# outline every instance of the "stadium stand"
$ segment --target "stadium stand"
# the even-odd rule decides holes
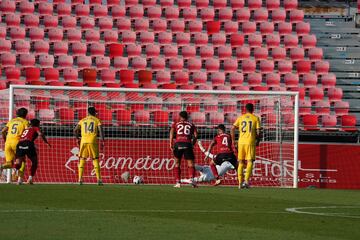
[[[305,108],[299,112],[312,116],[303,125],[316,124],[315,128],[303,127],[307,130],[329,128],[345,129],[339,119],[349,113],[350,118],[360,120],[359,100],[359,92],[354,90],[354,85],[358,86],[359,69],[357,69],[360,53],[356,39],[359,31],[347,17],[334,19],[308,16],[304,10],[299,8],[298,0],[278,0],[218,1],[198,0],[158,1],[150,0],[136,1],[102,1],[98,3],[84,4],[80,1],[53,3],[42,1],[12,1],[2,0],[0,4],[2,19],[0,26],[1,83],[0,87],[4,89],[12,83],[26,80],[25,84],[38,84],[80,86],[129,87],[145,87],[189,89],[249,89],[256,90],[277,89],[299,91]],[[221,119],[230,120],[228,115],[231,111],[219,109],[222,117],[210,110],[205,113],[194,113],[200,124],[217,122]],[[143,123],[155,116],[162,119],[163,113],[141,113],[136,113],[136,119]],[[94,81],[90,84],[83,81],[83,72],[88,69],[94,69]],[[26,69],[30,67],[37,68],[36,78],[29,78]],[[314,119],[320,114],[320,124]],[[333,116],[338,117],[335,126]],[[324,104],[327,110],[323,111]],[[322,107],[318,109],[320,102]]]

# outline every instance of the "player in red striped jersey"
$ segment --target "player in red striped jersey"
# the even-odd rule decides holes
[[[226,133],[226,129],[225,125],[221,124],[217,126],[217,129],[218,133],[215,137],[209,146],[205,160],[206,161],[211,152],[212,148],[216,145],[218,151],[215,157],[211,162],[210,160],[210,166],[216,180],[214,186],[219,185],[222,181],[220,177],[216,168],[216,164],[220,166],[223,162],[227,161],[231,163],[234,167],[236,170],[238,167],[238,163],[232,147],[232,143],[231,136],[230,134]]]
[[[174,122],[171,128],[170,135],[170,148],[173,152],[174,156],[176,160],[175,171],[176,179],[176,183],[174,187],[178,188],[182,186],[180,182],[181,178],[181,169],[180,165],[182,157],[187,161],[188,167],[190,169],[190,173],[191,185],[196,188],[196,184],[194,180],[195,176],[195,171],[194,162],[195,158],[193,148],[197,140],[198,135],[196,128],[194,124],[188,121],[188,114],[185,110],[179,113],[180,121]]]
[[[32,119],[30,122],[30,127],[26,128],[23,132],[17,145],[16,151],[16,155],[15,168],[20,169],[22,162],[25,162],[27,156],[30,160],[32,162],[31,171],[28,181],[29,185],[33,183],[33,178],[36,172],[38,164],[38,156],[36,148],[34,143],[38,136],[40,136],[46,144],[50,147],[50,145],[47,140],[45,136],[40,129],[40,121],[37,119]],[[19,179],[18,183],[20,184],[22,183],[22,179]]]

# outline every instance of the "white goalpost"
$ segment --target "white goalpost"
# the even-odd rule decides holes
[[[180,111],[185,110],[189,112],[190,119],[197,127],[200,135],[198,143],[195,147],[195,164],[206,165],[204,159],[206,150],[216,134],[215,127],[219,124],[225,124],[228,132],[238,116],[242,114],[247,103],[253,103],[255,107],[255,114],[261,118],[263,133],[261,144],[256,151],[256,159],[251,180],[252,186],[287,187],[298,187],[298,113],[298,92],[197,90],[145,89],[37,86],[26,85],[11,85],[8,91],[8,96],[0,98],[2,102],[8,101],[8,107],[2,104],[0,123],[2,128],[7,120],[13,118],[15,110],[23,106],[29,110],[28,119],[37,117],[41,122],[42,128],[52,145],[50,150],[41,141],[37,141],[39,156],[39,165],[37,174],[34,180],[38,183],[77,183],[78,147],[72,132],[77,122],[87,115],[86,111],[89,106],[95,106],[105,131],[105,146],[100,155],[100,164],[104,183],[129,183],[134,176],[141,176],[146,184],[173,184],[175,176],[173,170],[175,162],[169,146],[169,130],[172,122],[176,120]],[[86,164],[84,181],[91,183],[97,182],[90,161]],[[224,175],[224,185],[237,185],[237,174],[233,170]],[[4,161],[1,151],[4,142],[0,144],[0,161]],[[7,181],[11,180],[10,172]],[[8,113],[6,120],[4,112]]]

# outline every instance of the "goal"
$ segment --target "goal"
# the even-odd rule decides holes
[[[262,141],[257,150],[256,160],[251,180],[252,186],[297,187],[298,109],[298,94],[294,92],[272,92],[204,90],[130,89],[123,88],[119,89],[105,88],[73,87],[30,86],[12,85],[9,90],[8,100],[9,104],[9,117],[12,118],[15,110],[21,106],[29,109],[28,119],[36,117],[41,120],[43,130],[49,138],[52,148],[49,148],[38,139],[37,144],[39,151],[39,168],[34,181],[44,183],[77,183],[78,146],[73,135],[73,130],[77,122],[86,116],[87,107],[94,106],[97,110],[105,131],[105,146],[100,155],[100,164],[104,183],[129,183],[134,176],[142,176],[145,184],[174,184],[174,170],[175,161],[169,146],[169,131],[171,123],[176,120],[180,111],[187,110],[190,115],[190,119],[197,127],[200,135],[198,143],[195,147],[196,164],[203,166],[206,149],[216,133],[215,127],[219,124],[225,124],[228,132],[238,116],[243,113],[246,103],[253,103],[255,107],[255,114],[261,117],[263,132]],[[85,182],[94,183],[96,180],[91,161],[86,164],[84,175]],[[237,184],[237,173],[233,170],[224,175],[224,184],[231,185]],[[2,119],[1,125],[8,119]]]

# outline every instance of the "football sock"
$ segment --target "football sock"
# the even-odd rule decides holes
[[[247,165],[245,177],[245,181],[247,184],[252,173],[253,165],[253,161],[247,161]]]
[[[210,166],[212,171],[215,178],[218,179],[219,177],[216,167],[216,165],[215,164],[211,164]]]
[[[37,169],[38,164],[37,161],[33,161],[32,163],[31,170],[31,176],[35,176]]]
[[[237,170],[238,176],[238,180],[240,185],[243,181],[243,175],[244,165],[243,161],[240,161],[238,167],[238,172]]]
[[[79,181],[82,180],[83,173],[84,169],[85,161],[84,159],[80,159],[78,167],[78,171]]]
[[[19,177],[23,178],[24,177],[25,167],[25,163],[24,160],[21,164],[21,166],[18,172]]]
[[[98,159],[94,159],[96,160],[93,160],[93,164],[95,171],[97,179],[97,180],[101,180],[100,168]]]
[[[174,170],[175,172],[176,183],[180,182],[181,175],[181,171],[180,166],[175,166]]]

